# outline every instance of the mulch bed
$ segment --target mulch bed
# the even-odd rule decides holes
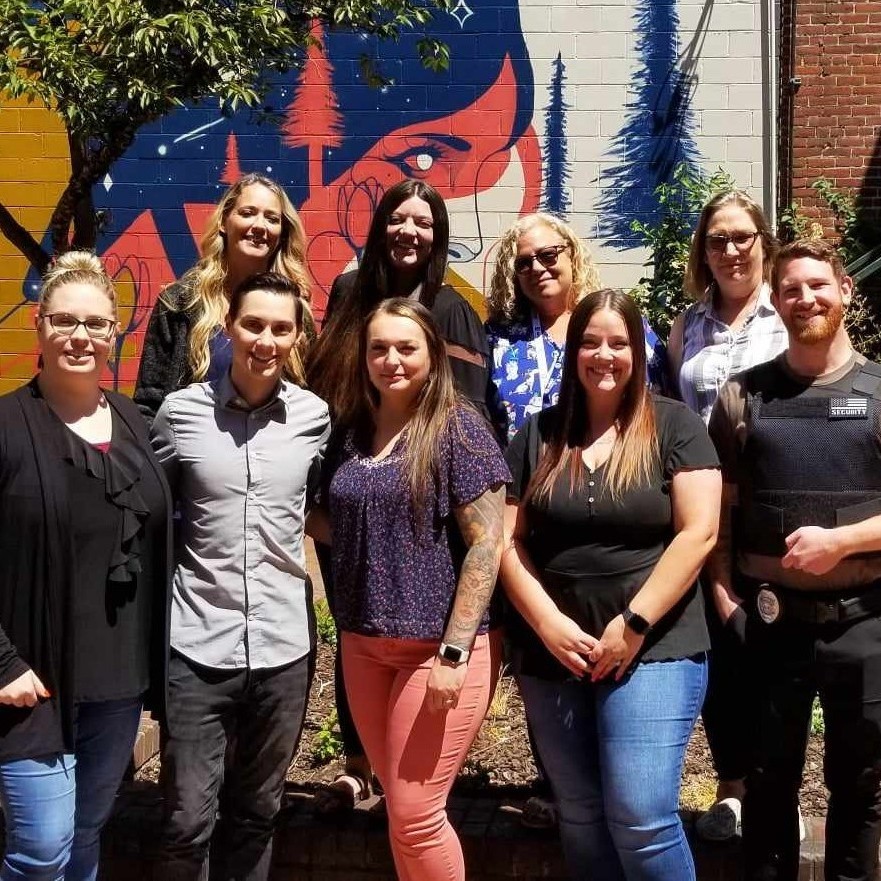
[[[489,791],[512,800],[526,799],[535,779],[535,768],[526,733],[523,705],[515,681],[509,676],[502,676],[490,710],[456,783],[456,791],[473,793]],[[321,748],[327,746],[329,722],[335,710],[333,675],[333,653],[330,646],[320,642],[317,656],[316,669],[301,743],[288,774],[288,782],[298,789],[310,791],[323,784],[331,782],[342,770],[342,759],[318,758]],[[683,774],[681,807],[686,810],[704,810],[713,802],[716,784],[709,751],[701,723],[699,721],[688,747]],[[804,815],[825,817],[828,795],[822,780],[823,749],[822,736],[811,735],[809,743],[800,801]],[[146,764],[137,775],[139,779],[158,780],[159,762],[158,756]]]
[[[456,785],[457,790],[474,792],[474,788],[499,790],[507,797],[526,797],[535,778],[535,768],[526,733],[523,705],[514,680],[509,676],[502,676],[489,714],[473,746]],[[308,789],[331,781],[343,769],[340,759],[322,762],[315,759],[316,744],[322,741],[318,734],[334,709],[332,652],[329,646],[320,644],[318,653],[316,673],[300,748],[288,776],[290,781]],[[713,802],[716,784],[709,751],[700,721],[689,743],[684,769],[681,804],[684,809],[703,810]],[[826,815],[827,793],[822,780],[823,745],[821,736],[811,736],[809,744],[803,786],[800,795],[802,810],[807,815]]]

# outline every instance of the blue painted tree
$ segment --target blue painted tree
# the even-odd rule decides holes
[[[567,189],[571,168],[568,157],[568,143],[566,133],[566,116],[569,106],[564,99],[565,77],[565,65],[559,52],[553,63],[553,74],[548,88],[549,102],[545,112],[545,126],[544,143],[542,152],[545,175],[541,208],[565,219],[571,204]]]
[[[635,99],[628,104],[625,124],[613,140],[610,153],[620,161],[603,175],[603,194],[600,200],[600,233],[608,245],[623,248],[636,246],[639,242],[629,226],[637,219],[647,223],[657,222],[662,212],[655,193],[656,186],[671,181],[673,170],[682,163],[690,170],[695,170],[699,153],[693,139],[693,117],[690,105],[694,81],[687,64],[681,64],[679,56],[679,19],[675,0],[639,0],[634,16],[635,32],[639,35],[636,50],[641,62],[634,78]]]

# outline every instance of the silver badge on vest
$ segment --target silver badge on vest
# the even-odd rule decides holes
[[[781,605],[779,597],[771,590],[767,584],[763,584],[758,591],[756,599],[757,609],[760,617],[763,622],[767,624],[774,623],[781,616]]]
[[[846,398],[834,397],[829,399],[829,419],[864,419],[868,417],[869,401],[867,398],[859,397],[850,397]]]

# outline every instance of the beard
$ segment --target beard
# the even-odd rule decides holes
[[[808,345],[826,342],[834,337],[843,321],[843,308],[840,304],[833,307],[829,307],[825,313],[814,317],[808,324],[804,325],[791,321],[787,323],[787,329],[793,340],[799,343]]]

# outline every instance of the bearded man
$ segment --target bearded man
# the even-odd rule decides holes
[[[775,258],[772,301],[788,331],[789,348],[777,358],[734,377],[722,389],[708,426],[723,465],[726,503],[718,545],[708,565],[714,594],[731,627],[744,637],[752,664],[757,724],[754,761],[743,806],[744,869],[747,881],[797,881],[799,859],[798,800],[813,700],[818,694],[825,716],[825,778],[830,794],[826,831],[826,881],[867,881],[875,877],[881,833],[881,426],[881,368],[855,352],[842,320],[854,288],[835,249],[823,241],[798,241],[783,247]]]

